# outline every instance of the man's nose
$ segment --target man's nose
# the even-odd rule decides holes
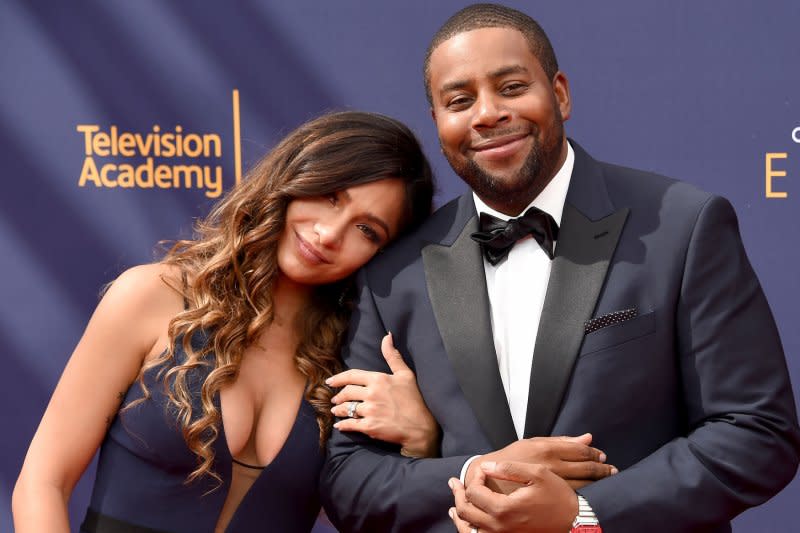
[[[509,119],[510,114],[507,108],[495,95],[489,94],[480,94],[474,106],[475,112],[473,117],[472,126],[476,128],[486,127],[491,128],[504,123]]]

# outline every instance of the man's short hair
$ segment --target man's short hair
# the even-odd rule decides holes
[[[552,81],[558,70],[558,63],[551,42],[542,28],[533,18],[517,10],[497,4],[480,3],[468,6],[459,11],[449,18],[434,35],[427,49],[424,64],[424,81],[427,100],[432,106],[432,96],[430,84],[430,59],[433,52],[440,44],[458,34],[478,29],[498,27],[515,29],[524,35],[529,45],[531,51],[537,58],[548,78]]]

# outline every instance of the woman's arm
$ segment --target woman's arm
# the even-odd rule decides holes
[[[344,388],[332,398],[334,415],[343,419],[333,426],[341,431],[356,431],[378,440],[399,444],[403,455],[418,458],[439,456],[440,429],[435,419],[426,406],[417,385],[414,373],[405,363],[399,351],[394,346],[390,333],[382,339],[381,351],[391,370],[391,374],[352,369],[333,376],[327,383],[331,386]],[[592,434],[576,436],[541,437],[522,440],[509,446],[510,451],[544,466],[565,480],[574,490],[592,482],[617,473],[617,469],[606,463],[605,453],[591,446]],[[483,456],[472,463],[476,466],[487,460],[509,460],[501,451]],[[518,485],[494,483],[492,489],[507,493],[517,489]],[[354,417],[347,410],[355,406]]]
[[[66,505],[73,489],[99,447],[127,389],[135,379],[146,357],[162,351],[167,339],[166,330],[170,319],[182,309],[182,297],[164,283],[163,277],[169,273],[168,267],[157,264],[135,267],[122,274],[106,292],[90,320],[84,333],[67,364],[31,443],[13,493],[12,504],[15,528],[18,533],[70,531]]]

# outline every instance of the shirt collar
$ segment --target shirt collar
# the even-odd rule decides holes
[[[539,195],[522,211],[523,213],[530,207],[534,206],[551,215],[560,227],[563,210],[574,166],[574,151],[567,140],[567,153],[565,162],[553,178]],[[514,217],[499,212],[486,205],[473,191],[473,198],[478,214],[483,213],[490,214],[502,220],[508,220]]]

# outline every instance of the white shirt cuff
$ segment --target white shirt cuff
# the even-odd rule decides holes
[[[469,465],[477,458],[481,457],[481,455],[476,455],[471,457],[466,461],[462,467],[459,478],[461,483],[465,486],[465,479],[468,469]]]

